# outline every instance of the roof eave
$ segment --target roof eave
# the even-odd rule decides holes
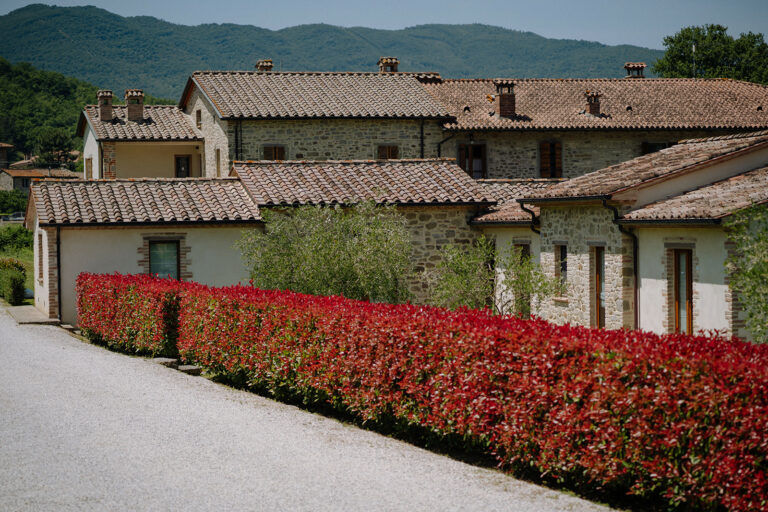
[[[612,196],[610,195],[584,195],[580,196],[567,196],[553,197],[531,198],[520,198],[515,200],[521,204],[555,204],[562,203],[562,204],[578,202],[601,202],[604,200],[610,200]]]
[[[188,79],[177,107],[184,111],[186,107],[194,87],[196,87],[201,93],[205,99],[213,108],[217,115],[221,119],[226,119],[216,104],[196,80],[193,73]]]
[[[723,219],[719,218],[686,218],[684,219],[619,219],[615,221],[618,224],[632,226],[648,226],[659,225],[668,227],[679,226],[713,226],[720,225]]]
[[[264,219],[244,219],[240,220],[226,220],[186,221],[153,221],[131,222],[127,221],[113,222],[47,222],[38,224],[41,227],[67,227],[71,228],[86,227],[106,227],[113,226],[130,227],[135,226],[139,227],[159,225],[222,225],[255,224],[253,225],[264,224]]]

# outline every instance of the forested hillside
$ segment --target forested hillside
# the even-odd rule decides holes
[[[118,91],[133,87],[143,88],[165,97],[178,98],[188,75],[196,69],[252,69],[258,58],[273,58],[276,70],[375,70],[378,57],[385,55],[398,56],[403,71],[436,71],[447,77],[617,77],[624,75],[624,61],[644,61],[651,65],[663,52],[635,46],[608,46],[595,42],[549,39],[530,33],[483,25],[422,25],[399,30],[381,30],[357,27],[347,28],[325,25],[304,25],[273,31],[248,25],[212,24],[193,26],[177,25],[151,17],[123,17],[95,7],[56,7],[37,4],[22,8],[0,17],[0,55],[17,62],[24,61]]]

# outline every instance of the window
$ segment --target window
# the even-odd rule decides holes
[[[86,158],[85,161],[85,167],[84,165],[85,171],[85,179],[92,179],[93,177],[93,159],[91,158]]]
[[[42,233],[38,233],[37,241],[38,251],[38,272],[37,277],[39,282],[43,281],[44,276],[43,261],[44,263],[43,237]]]
[[[593,288],[594,292],[593,303],[593,310],[594,326],[600,328],[605,328],[605,287],[604,283],[605,277],[605,248],[597,245],[593,250],[594,261]]]
[[[201,110],[199,109],[197,110],[196,111],[196,127],[199,129],[203,128],[202,127],[202,117]]]
[[[170,277],[174,279],[179,279],[180,270],[179,251],[179,240],[171,241],[149,241],[149,264],[150,274],[156,274],[160,277]]]
[[[673,249],[674,267],[674,328],[675,332],[693,334],[692,273],[692,250],[688,249]]]
[[[656,152],[669,147],[670,147],[676,144],[673,142],[643,142],[641,151],[643,155]]]
[[[481,179],[487,177],[486,144],[459,144],[459,153],[458,164],[463,169],[472,177],[476,179]]]
[[[392,159],[399,159],[399,153],[398,146],[394,145],[379,145],[377,149],[377,159],[381,160]]]
[[[30,184],[30,178],[22,178],[21,181],[21,187],[24,188],[29,188]]]
[[[558,280],[564,284],[567,280],[567,245],[555,245],[554,248],[555,270],[555,275]]]
[[[547,141],[540,143],[539,152],[540,174],[541,178],[562,178],[562,146],[560,142]]]
[[[180,178],[186,178],[190,176],[190,165],[191,155],[175,155],[175,177]]]
[[[219,177],[221,176],[221,160],[220,153],[221,155],[221,150],[217,148],[215,151],[215,160],[216,176]]]
[[[285,160],[285,147],[278,145],[265,145],[264,148],[264,160],[273,160],[278,161]]]

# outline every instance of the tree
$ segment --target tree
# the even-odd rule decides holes
[[[735,245],[735,251],[726,260],[726,269],[730,277],[730,286],[738,295],[739,300],[746,314],[746,326],[757,342],[768,343],[768,289],[766,285],[768,281],[768,206],[763,204],[754,206],[736,213],[724,223],[728,230],[729,238]]]
[[[653,65],[654,72],[665,78],[685,77],[708,78],[730,78],[760,83],[768,83],[768,45],[764,40],[763,34],[743,33],[737,40],[727,34],[727,27],[714,24],[702,26],[693,26],[683,28],[673,36],[664,37],[665,55]]]
[[[486,238],[483,234],[475,243],[461,246],[450,245],[441,253],[441,260],[436,269],[426,277],[430,285],[430,302],[434,305],[453,309],[463,306],[475,309],[490,307],[498,314],[512,313],[525,317],[529,316],[540,302],[554,295],[564,295],[566,286],[560,281],[545,274],[537,263],[529,256],[522,254],[521,248],[512,246],[505,250],[499,250],[493,239]]]
[[[36,138],[36,148],[39,156],[38,165],[43,166],[61,167],[70,163],[73,159],[71,153],[74,146],[73,140],[68,130],[61,128],[57,128],[45,127],[40,130]]]
[[[378,206],[369,202],[350,207],[330,207],[306,206],[277,211],[264,210],[263,214],[266,224],[265,232],[246,231],[238,244],[250,270],[254,286],[267,289],[288,289],[298,292],[319,295],[342,295],[348,298],[396,303],[407,301],[411,297],[407,284],[412,275],[410,260],[412,246],[405,218],[396,212],[394,206]]]

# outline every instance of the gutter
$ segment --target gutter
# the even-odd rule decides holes
[[[517,201],[520,205],[522,210],[530,214],[531,216],[530,229],[535,233],[540,235],[540,230],[536,226],[536,216],[534,211],[526,207],[524,203],[525,199],[517,199]]]
[[[425,122],[424,118],[421,118],[420,127],[420,158],[424,159],[425,151],[424,130],[424,122]]]
[[[99,227],[118,226],[122,227],[147,226],[200,226],[217,225],[264,224],[263,220],[260,219],[256,220],[229,220],[207,221],[171,221],[162,222],[156,221],[134,222],[110,222],[66,223],[40,223],[40,227],[56,227],[58,231],[61,227],[68,228],[93,227]]]
[[[442,144],[455,137],[456,133],[445,138],[437,143],[437,158],[441,157],[441,148]]]
[[[640,310],[639,289],[639,263],[638,259],[639,247],[639,243],[637,235],[633,232],[626,229],[623,225],[619,223],[620,216],[616,207],[607,204],[608,197],[602,199],[602,206],[607,209],[613,212],[613,222],[617,227],[619,232],[630,237],[633,242],[633,271],[634,315],[634,328],[639,329]]]
[[[530,204],[551,203],[568,203],[588,201],[605,201],[611,199],[612,195],[589,195],[585,196],[557,197],[525,198],[525,202]]]
[[[719,218],[714,219],[700,218],[694,219],[639,219],[635,220],[631,219],[619,219],[614,222],[620,225],[689,225],[720,225],[722,220]]]

